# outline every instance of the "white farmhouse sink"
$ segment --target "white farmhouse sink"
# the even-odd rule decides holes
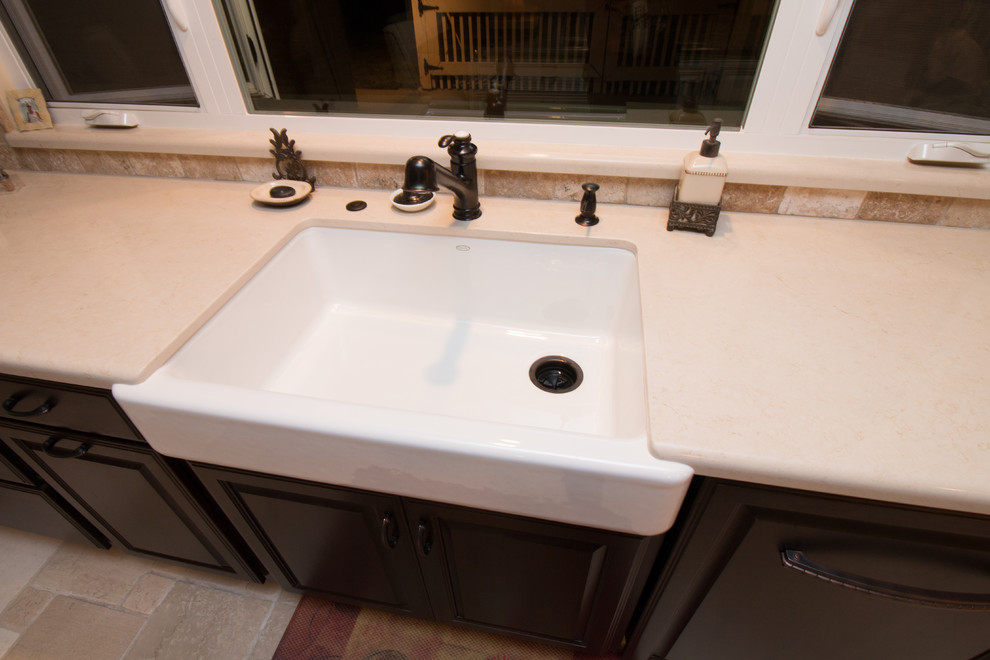
[[[666,532],[682,500],[692,471],[684,465],[654,459],[649,453],[639,289],[635,254],[622,249],[336,228],[310,228],[297,235],[184,346],[143,384],[113,386],[114,395],[151,444],[161,453],[186,459],[641,534]],[[578,365],[584,379],[570,392],[548,391],[530,381],[531,364],[547,357],[563,356]]]

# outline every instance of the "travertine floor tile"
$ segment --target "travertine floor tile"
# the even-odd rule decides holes
[[[46,591],[39,590],[32,587],[26,587],[0,615],[0,626],[14,631],[21,632],[29,626],[52,599],[52,594]]]
[[[4,655],[16,642],[19,636],[16,632],[2,628],[0,628],[0,658],[4,657]]]
[[[61,547],[35,579],[33,583],[36,587],[107,604],[120,605],[138,579],[154,566],[154,562],[115,550],[104,550],[96,548],[87,548],[67,543]]]
[[[149,573],[142,576],[134,586],[123,602],[123,608],[143,614],[150,614],[162,600],[175,583],[173,579]]]
[[[0,528],[0,592],[0,611],[5,609],[43,566],[49,561],[63,542],[45,537],[6,528]]]
[[[247,657],[259,630],[274,604],[270,601],[187,583],[177,583],[151,616],[126,656],[126,660],[188,660],[192,658],[231,659]]]
[[[87,660],[118,660],[132,642],[145,621],[144,617],[114,610],[98,605],[58,595],[9,651],[3,660],[37,660],[60,659]]]
[[[196,569],[169,562],[160,561],[155,564],[154,572],[180,581],[215,587],[220,589],[271,600],[278,599],[281,589],[278,584],[271,581],[261,584],[246,581],[240,578]]]
[[[278,601],[275,605],[270,617],[260,632],[256,644],[248,660],[270,660],[275,652],[296,608],[296,603]]]

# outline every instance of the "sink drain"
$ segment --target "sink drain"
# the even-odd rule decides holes
[[[539,359],[532,364],[529,373],[531,381],[542,390],[554,393],[563,393],[572,391],[580,385],[583,379],[583,373],[579,365],[574,361],[562,356],[547,356]]]

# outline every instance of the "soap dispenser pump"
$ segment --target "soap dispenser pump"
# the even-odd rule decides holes
[[[703,141],[699,151],[690,153],[685,156],[678,186],[677,202],[692,204],[719,205],[728,171],[727,161],[719,152],[721,143],[717,140],[722,124],[722,119],[715,118],[706,132],[708,138]]]
[[[701,232],[710,237],[714,236],[721,207],[721,198],[728,171],[726,159],[719,154],[720,144],[717,138],[722,126],[722,119],[714,119],[706,132],[707,138],[703,141],[699,151],[687,154],[684,159],[682,171],[669,208],[667,227],[668,231],[681,230]]]

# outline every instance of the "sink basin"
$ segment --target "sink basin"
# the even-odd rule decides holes
[[[113,386],[114,395],[150,443],[161,453],[179,458],[636,533],[654,534],[669,528],[692,474],[684,465],[657,460],[649,454],[643,342],[636,256],[625,249],[339,228],[310,228],[299,233],[164,365],[142,384]]]

